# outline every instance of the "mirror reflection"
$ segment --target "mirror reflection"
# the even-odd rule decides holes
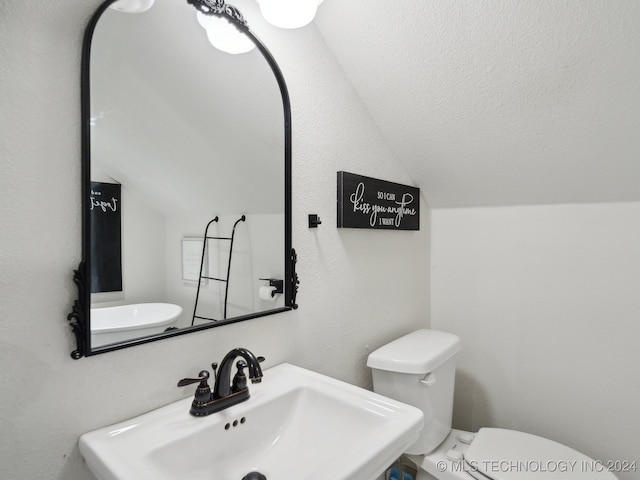
[[[95,26],[90,53],[90,173],[88,227],[88,269],[90,292],[90,350],[169,331],[228,322],[284,309],[286,232],[285,145],[283,99],[277,79],[259,49],[232,56],[213,47],[192,6],[181,0],[156,0],[150,10],[133,14],[106,7]]]

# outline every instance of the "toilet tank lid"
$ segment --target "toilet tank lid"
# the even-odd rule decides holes
[[[409,374],[424,374],[433,370],[448,360],[461,349],[461,342],[458,336],[449,333],[427,329],[421,329],[397,339],[377,349],[369,355],[367,364],[369,368]]]

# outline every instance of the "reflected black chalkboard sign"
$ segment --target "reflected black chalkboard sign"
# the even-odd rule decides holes
[[[419,205],[420,189],[418,188],[363,176],[341,171],[337,173],[337,200],[338,204],[337,221],[337,228],[357,228],[399,230],[420,230],[419,213]]]
[[[91,293],[122,291],[122,274],[121,217],[121,185],[101,182],[91,182],[89,215],[90,227],[90,283]]]

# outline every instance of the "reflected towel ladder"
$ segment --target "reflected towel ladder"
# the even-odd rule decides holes
[[[247,218],[243,214],[233,225],[231,236],[227,237],[209,236],[208,231],[211,225],[219,221],[218,216],[209,221],[205,229],[203,240],[202,254],[196,296],[193,313],[191,326],[193,326],[196,318],[209,321],[219,321],[220,319],[211,318],[197,315],[198,302],[200,297],[200,293],[201,285],[203,280],[211,280],[225,283],[224,307],[223,312],[223,319],[227,319],[227,303],[232,256],[236,227],[240,221],[244,222]],[[208,240],[223,240],[230,241],[229,254],[227,268],[227,275],[225,279],[203,275],[205,258],[208,251]]]

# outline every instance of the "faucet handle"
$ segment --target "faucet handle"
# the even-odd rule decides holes
[[[238,361],[236,364],[237,369],[238,369],[233,379],[232,384],[231,391],[234,393],[239,391],[245,389],[247,384],[245,375],[243,369],[247,368],[247,364],[243,361]]]
[[[201,383],[200,387],[208,387],[207,381],[210,375],[208,371],[204,370],[199,373],[199,377],[195,378],[185,378],[180,380],[176,386],[181,387],[200,382]]]
[[[257,356],[256,359],[258,363],[257,366],[258,374],[250,378],[251,382],[251,383],[255,384],[257,383],[261,383],[262,379],[262,372],[261,368],[259,364],[263,362],[264,362],[265,358],[264,356]]]
[[[200,384],[196,390],[194,398],[194,405],[209,402],[211,395],[211,391],[210,387],[207,382],[210,376],[208,371],[202,370],[197,378],[185,378],[179,381],[177,385],[179,387],[181,387],[200,382]]]

